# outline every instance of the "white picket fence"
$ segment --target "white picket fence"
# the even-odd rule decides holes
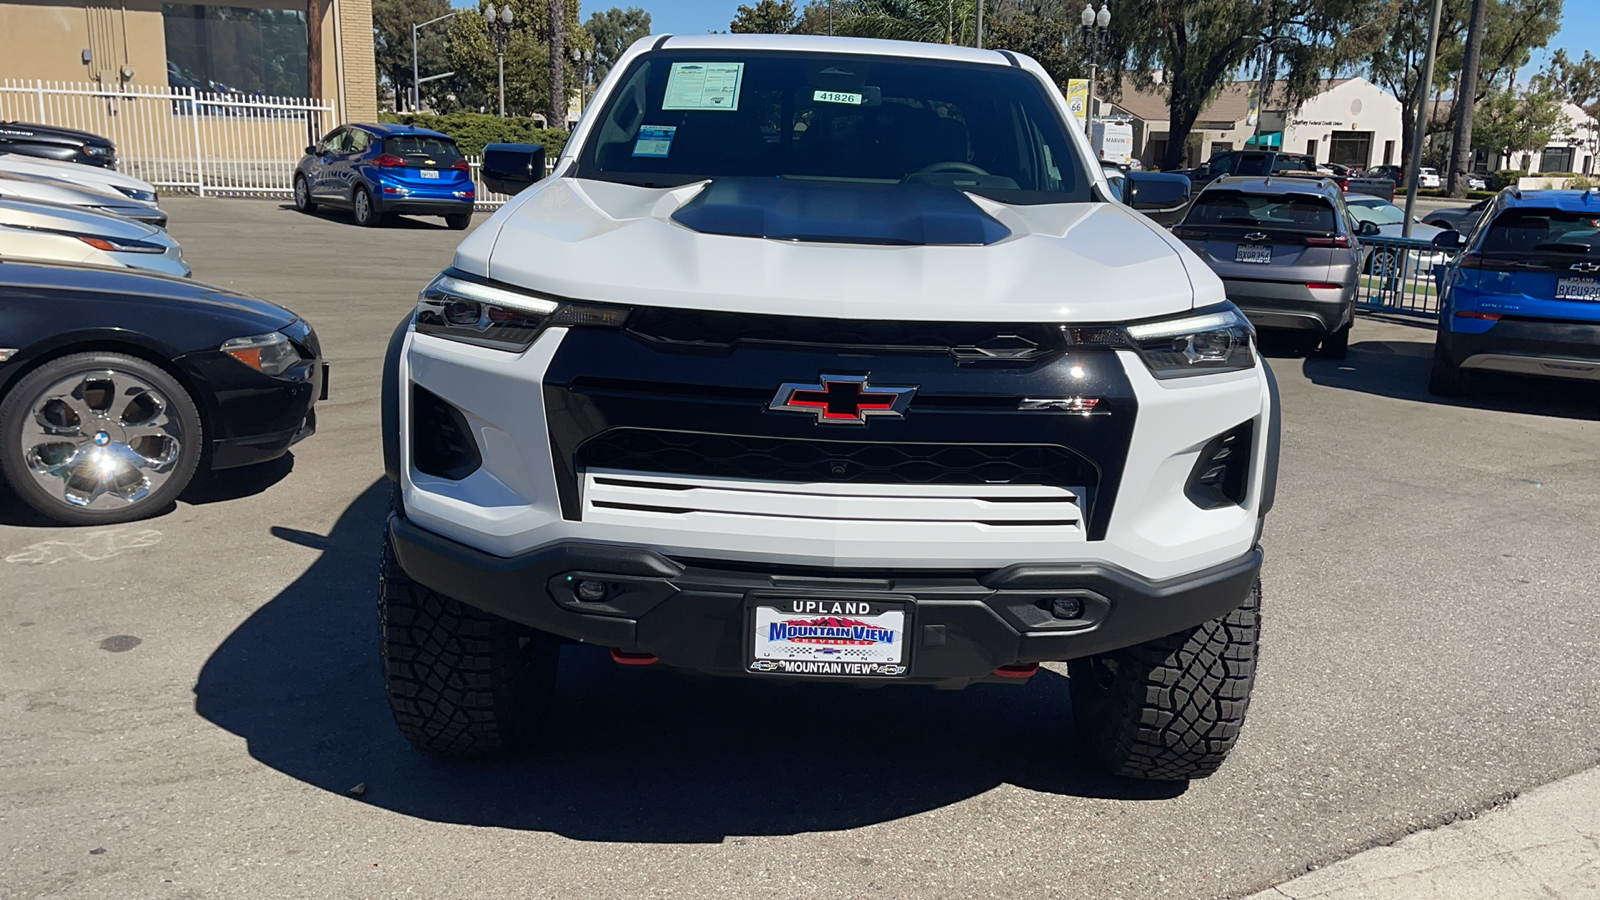
[[[85,131],[102,136],[116,143],[119,170],[152,183],[163,193],[195,193],[201,196],[290,196],[294,171],[308,144],[314,143],[335,125],[332,105],[317,99],[200,92],[188,88],[135,85],[108,87],[98,84],[4,79],[0,81],[0,121],[24,122]],[[480,182],[478,157],[470,158],[479,207],[496,207],[509,198],[486,190]]]

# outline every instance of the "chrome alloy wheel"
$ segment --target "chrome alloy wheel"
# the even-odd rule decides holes
[[[372,217],[371,200],[365,191],[361,190],[357,190],[354,197],[354,213],[357,221],[364,224]]]
[[[293,188],[296,205],[301,209],[304,210],[308,204],[309,198],[308,188],[305,179],[302,177],[294,180]]]
[[[144,379],[127,372],[105,369],[72,375],[53,384],[35,398],[21,431],[23,461],[36,483],[53,498],[76,508],[96,510],[125,508],[147,498],[171,478],[182,451],[183,426],[166,396]]]

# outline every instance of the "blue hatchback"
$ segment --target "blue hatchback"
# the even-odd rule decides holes
[[[303,212],[312,212],[320,205],[351,209],[359,225],[379,226],[390,213],[443,216],[451,229],[462,230],[469,227],[476,197],[469,165],[450,136],[425,129],[395,124],[348,124],[335,129],[315,145],[308,147],[293,176],[294,205]]]
[[[1461,394],[1467,373],[1483,371],[1600,382],[1600,194],[1595,191],[1521,191],[1506,189],[1493,200],[1467,236],[1448,230],[1433,239],[1438,247],[1463,251],[1442,275],[1441,314],[1429,387],[1432,393],[1449,396]]]

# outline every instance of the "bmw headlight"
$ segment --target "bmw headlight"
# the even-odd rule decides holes
[[[226,341],[219,349],[253,369],[275,377],[281,377],[305,360],[291,340],[282,332],[271,332],[264,334],[237,338]]]
[[[1134,348],[1144,359],[1154,376],[1161,379],[1248,369],[1256,365],[1253,350],[1254,328],[1237,308],[1228,302],[1174,318],[1128,325],[1125,330]]]
[[[142,203],[156,203],[158,198],[156,192],[116,185],[115,189],[129,198]]]
[[[583,326],[620,327],[631,312],[629,308],[576,304],[517,288],[487,283],[449,269],[435,278],[419,295],[415,326],[418,333],[511,352],[526,351],[546,326]]]

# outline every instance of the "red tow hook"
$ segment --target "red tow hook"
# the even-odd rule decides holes
[[[1040,667],[1039,663],[1031,663],[1001,666],[996,669],[994,675],[1001,677],[1019,679],[1027,679],[1036,674]]]
[[[659,659],[656,655],[647,653],[625,651],[617,648],[611,648],[610,652],[613,660],[620,665],[633,666],[646,666],[658,663]]]

